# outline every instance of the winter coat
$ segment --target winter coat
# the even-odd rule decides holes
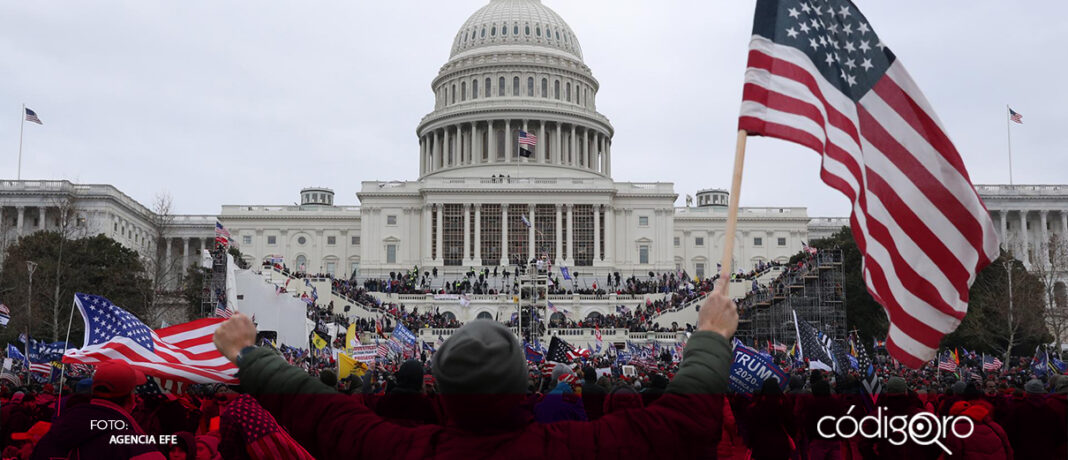
[[[787,459],[796,448],[796,444],[789,434],[795,432],[792,406],[786,402],[783,394],[774,396],[757,396],[757,400],[748,406],[744,420],[745,432],[747,443],[752,452],[752,459]]]
[[[573,393],[568,383],[560,382],[555,389],[544,397],[542,401],[535,406],[534,411],[536,421],[540,423],[553,423],[563,421],[588,421],[581,396]]]
[[[1016,398],[1009,402],[1003,425],[1016,451],[1016,457],[1023,459],[1055,459],[1058,441],[1065,437],[1063,420],[1058,420],[1056,412],[1047,402],[1044,395],[1027,394],[1020,398]]]
[[[403,388],[396,388],[390,393],[380,397],[374,407],[374,411],[380,416],[395,423],[410,426],[426,424],[440,424],[432,402],[426,395],[419,392]]]
[[[145,433],[126,410],[110,401],[103,399],[94,399],[90,402],[69,407],[58,417],[48,433],[39,441],[31,457],[32,460],[44,460],[54,458],[69,458],[73,460],[101,459],[106,460],[165,460],[155,444],[111,443],[113,436],[144,435]],[[90,422],[96,420],[125,421],[126,429],[90,429]]]
[[[685,348],[685,358],[666,394],[650,407],[613,413],[591,422],[530,423],[520,407],[525,395],[441,395],[449,419],[446,426],[425,425],[417,427],[406,427],[388,423],[358,402],[338,393],[266,349],[256,349],[244,355],[237,374],[243,389],[256,397],[297,440],[318,458],[331,458],[341,451],[351,458],[457,458],[468,460],[482,458],[535,459],[658,458],[701,458],[719,441],[723,399],[732,355],[730,343],[721,335],[710,332],[695,332]]]
[[[953,427],[947,429],[946,438],[944,444],[951,454],[946,454],[944,458],[951,459],[998,460],[1010,460],[1014,459],[1013,448],[1005,431],[990,416],[993,409],[987,401],[976,400],[971,402],[959,401],[953,404],[949,410],[952,416],[961,416],[970,418],[973,422],[974,430],[970,436],[963,438],[955,437],[954,430],[967,434],[968,426],[966,422],[958,420]],[[1022,458],[1034,458],[1032,457],[1018,457]]]
[[[592,381],[586,381],[582,386],[582,400],[586,414],[589,420],[598,420],[604,413],[604,404],[608,391],[603,387]]]

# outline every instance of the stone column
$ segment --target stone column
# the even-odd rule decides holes
[[[436,250],[436,257],[435,261],[440,264],[443,260],[443,204],[436,204],[437,212],[437,225],[435,238]]]
[[[39,213],[38,227],[36,228],[39,230],[43,230],[47,228],[46,221],[46,208],[43,206],[38,207]]]
[[[1000,218],[1000,235],[1001,245],[1002,249],[1009,250],[1010,248],[1008,241],[1009,241],[1007,230],[1008,214],[1008,210],[999,210]]]
[[[501,227],[501,266],[507,266],[509,261],[508,244],[508,210],[509,206],[506,202],[501,205],[502,214]]]
[[[425,175],[427,162],[426,149],[425,138],[421,136],[419,140],[420,144],[420,176]]]
[[[428,204],[424,204],[423,209],[423,226],[425,230],[422,236],[422,255],[423,265],[426,265],[426,261],[432,260],[431,255],[432,240],[433,236],[432,229],[431,213],[432,205]]]
[[[1061,243],[1059,244],[1065,244],[1068,240],[1068,210],[1061,210],[1060,212],[1062,224]]]
[[[1017,256],[1024,264],[1029,269],[1031,264],[1029,250],[1030,244],[1027,226],[1027,211],[1021,210],[1019,212],[1020,230],[1021,234],[1022,254]]]
[[[1038,263],[1042,264],[1042,266],[1048,268],[1049,264],[1049,245],[1050,241],[1048,229],[1048,210],[1041,210],[1039,213],[1040,219],[1041,241],[1036,246],[1036,251],[1040,254],[1036,254]]]
[[[603,257],[606,263],[613,264],[617,264],[615,257],[615,247],[616,243],[615,236],[615,209],[610,205],[605,207],[605,249]]]
[[[471,231],[470,224],[470,217],[471,207],[469,203],[465,203],[463,206],[463,251],[461,260],[463,265],[468,266],[470,265],[471,244],[470,231]]]
[[[582,151],[585,156],[586,160],[586,167],[592,170],[596,170],[593,160],[593,156],[590,154],[589,143],[589,130],[584,128],[583,133],[583,146]]]
[[[16,208],[17,212],[16,229],[18,235],[21,236],[23,235],[23,227],[25,210],[25,206],[17,206]]]
[[[512,159],[512,147],[515,141],[514,139],[511,139],[511,120],[506,120],[505,131],[504,140],[505,138],[505,162],[510,162]]]
[[[571,164],[571,162],[567,161],[567,157],[564,153],[564,123],[556,123],[556,140],[555,138],[556,155],[560,155],[560,164]]]
[[[483,141],[480,128],[479,129],[478,122],[472,123],[473,139],[472,144],[474,151],[472,155],[472,164],[481,163],[483,155]]]
[[[606,136],[605,138],[606,152],[606,175],[611,175],[611,139]]]
[[[488,149],[489,163],[496,163],[497,151],[496,133],[494,125],[494,121],[491,120],[487,122],[487,135]]]
[[[444,129],[443,152],[443,166],[451,166],[453,160],[450,156],[451,145],[449,127],[446,126]]]
[[[541,120],[539,123],[538,144],[536,150],[538,158],[538,162],[542,163],[551,162],[551,159],[547,159],[545,153],[548,147],[547,141],[545,138],[545,121]]]
[[[435,135],[434,146],[435,153],[433,162],[434,164],[434,170],[438,170],[444,166],[444,157],[443,134],[441,131],[435,130],[434,137]]]
[[[593,258],[594,264],[600,263],[600,231],[601,209],[601,205],[594,205],[594,231],[593,235],[594,241]]]
[[[574,252],[574,224],[573,215],[574,205],[570,204],[567,207],[567,244],[566,257],[567,263],[573,266],[574,262],[573,256]]]
[[[188,237],[182,237],[183,245],[183,249],[182,262],[181,267],[184,274],[185,267],[189,266],[189,248],[190,250],[189,241]]]
[[[535,242],[536,242],[535,237],[535,204],[528,204],[528,218],[531,225],[528,231],[528,236],[529,240],[527,260],[523,263],[535,258],[536,251]]]
[[[572,123],[571,128],[569,142],[569,148],[571,152],[572,158],[573,163],[572,164],[576,166],[580,164],[579,157],[580,153],[578,152],[576,138],[576,126]]]
[[[475,219],[474,224],[475,228],[474,239],[474,261],[476,265],[483,265],[481,251],[481,204],[475,204]]]
[[[562,243],[563,245],[563,235],[562,204],[556,204],[555,209],[556,213],[555,218],[555,251],[554,255],[555,259],[554,264],[559,266],[563,264],[564,257]]]
[[[171,261],[171,242],[169,238],[163,237],[162,241],[164,245],[164,254],[163,265],[164,269],[163,272],[166,273],[166,271],[170,269]]]

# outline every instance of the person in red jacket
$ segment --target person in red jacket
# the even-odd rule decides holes
[[[966,417],[972,420],[974,428],[970,436],[965,438],[957,437],[955,433],[968,433],[968,423],[958,419],[953,426],[948,428],[944,445],[951,452],[943,458],[953,459],[1013,460],[1013,449],[1005,432],[1000,425],[993,421],[990,415],[994,408],[987,402],[980,399],[970,401],[959,401],[953,404],[949,410],[950,415],[960,417]]]
[[[435,353],[432,366],[448,419],[446,426],[430,425],[407,427],[389,423],[352,398],[342,395],[287,363],[272,351],[255,347],[256,328],[248,317],[237,313],[217,329],[213,340],[222,354],[236,363],[242,388],[257,399],[316,458],[461,458],[465,460],[480,458],[705,458],[714,451],[721,433],[722,407],[732,356],[729,340],[738,326],[737,306],[726,296],[725,284],[721,282],[700,308],[697,331],[690,336],[681,366],[664,394],[651,406],[608,414],[596,421],[536,424],[519,408],[526,397],[528,375],[523,348],[509,329],[491,320],[472,321],[454,333]]]

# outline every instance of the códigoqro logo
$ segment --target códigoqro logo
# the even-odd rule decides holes
[[[883,416],[883,407],[878,407],[875,414],[862,417],[858,419],[850,415],[856,406],[851,406],[845,415],[840,417],[830,416],[821,417],[817,423],[817,430],[820,435],[826,437],[840,436],[846,438],[851,438],[858,435],[870,439],[879,438],[886,439],[895,446],[899,446],[908,441],[924,446],[937,445],[948,455],[953,454],[942,441],[951,433],[958,438],[968,438],[974,431],[974,423],[970,418],[963,416],[956,417],[944,416],[940,418],[936,414],[923,412],[908,416]],[[967,432],[958,432],[957,421],[967,422]]]

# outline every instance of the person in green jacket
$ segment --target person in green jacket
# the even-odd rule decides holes
[[[356,399],[336,392],[298,368],[289,365],[271,349],[255,347],[256,328],[248,317],[237,313],[216,330],[213,341],[221,353],[236,364],[242,389],[257,399],[316,458],[542,458],[715,458],[715,448],[721,435],[722,409],[733,355],[729,340],[738,326],[737,306],[726,296],[726,287],[722,281],[700,307],[697,331],[690,336],[680,368],[662,396],[645,408],[619,411],[590,422],[569,421],[545,424],[535,423],[525,406],[528,374],[523,348],[514,335],[501,324],[488,320],[473,321],[456,331],[433,356],[433,372],[447,416],[445,425],[401,426],[382,419]]]

